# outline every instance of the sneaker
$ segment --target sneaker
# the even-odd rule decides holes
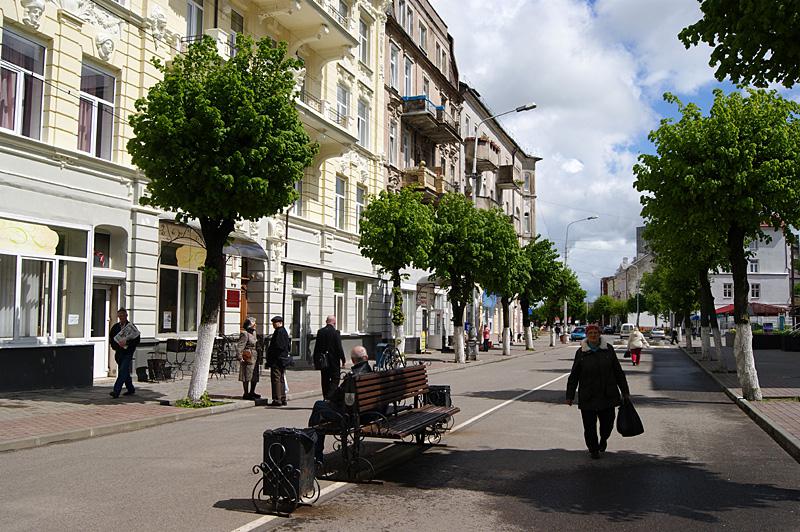
[[[600,454],[599,451],[592,451],[590,452],[592,460],[593,459],[598,459],[600,458]]]
[[[135,390],[128,390],[121,395],[129,396],[135,394]]]
[[[115,399],[119,397],[119,393],[113,391],[108,394],[113,398],[115,398]]]

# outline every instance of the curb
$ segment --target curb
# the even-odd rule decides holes
[[[719,385],[725,394],[745,413],[793,458],[800,464],[800,441],[773,422],[773,420],[753,406],[750,401],[735,394],[717,378],[715,374],[707,369],[697,360],[687,352],[683,346],[679,346],[680,350]]]
[[[267,400],[255,401],[232,400],[234,401],[223,405],[199,409],[183,409],[184,411],[176,412],[135,420],[114,423],[92,427],[28,437],[0,442],[0,453],[38,447],[55,443],[70,442],[142,429],[179,421],[218,414],[266,405]],[[526,351],[522,353],[504,356],[495,360],[479,360],[447,367],[438,368],[430,371],[430,375],[462,370],[483,365],[504,362],[542,351]],[[288,400],[296,400],[315,396],[319,393],[315,390],[286,395]],[[211,398],[232,399],[229,397],[212,395]],[[161,401],[165,406],[169,406],[172,401]]]

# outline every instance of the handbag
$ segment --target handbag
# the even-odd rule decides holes
[[[252,351],[248,350],[243,350],[242,355],[242,357],[243,363],[247,364],[251,364],[253,360],[253,355]]]
[[[644,432],[643,424],[630,399],[624,400],[619,408],[616,423],[617,432],[624,437],[631,437],[639,435]]]
[[[315,370],[325,370],[329,368],[328,351],[327,350],[315,354],[313,362]]]
[[[624,352],[624,358],[631,358],[631,352],[629,349]]]

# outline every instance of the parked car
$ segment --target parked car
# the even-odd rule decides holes
[[[615,332],[614,327],[612,326],[605,326],[602,331],[602,334],[614,334]]]
[[[653,328],[650,332],[650,338],[653,339],[657,339],[661,340],[666,338],[666,335],[664,329],[659,327],[655,327],[657,328]]]
[[[625,338],[629,337],[635,326],[634,324],[630,323],[624,323],[620,328],[620,338]]]
[[[580,341],[586,338],[586,331],[585,327],[577,327],[570,333],[570,341]]]

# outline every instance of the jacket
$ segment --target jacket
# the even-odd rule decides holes
[[[334,404],[335,406],[340,408],[344,406],[345,387],[349,385],[349,381],[346,377],[345,379],[330,396],[330,402]],[[348,375],[356,376],[361,374],[373,372],[373,368],[370,366],[369,361],[363,361],[353,365]]]
[[[578,396],[578,408],[584,410],[602,410],[621,405],[620,391],[625,395],[629,395],[629,390],[626,378],[612,346],[607,343],[599,350],[592,352],[586,340],[583,340],[580,347],[576,352],[572,368],[568,378],[566,395],[567,401],[574,401],[577,388]]]
[[[266,358],[266,367],[284,368],[291,365],[290,344],[290,340],[285,327],[280,327],[275,329],[271,337],[267,351]]]
[[[644,337],[644,335],[639,331],[635,330],[631,332],[628,341],[628,349],[640,349],[644,347],[651,347]]]
[[[128,342],[124,348],[119,345],[114,339],[121,330],[123,326],[122,324],[118,322],[111,327],[109,334],[110,345],[115,352],[115,360],[118,364],[123,357],[133,357],[137,347],[140,342],[140,337],[138,336]]]
[[[257,337],[254,333],[244,330],[240,334],[237,344],[237,351],[240,357],[243,358],[243,351],[250,351],[252,358],[245,363],[252,364],[257,362]]]
[[[339,331],[332,324],[328,324],[318,331],[312,359],[316,360],[318,355],[328,352],[328,364],[330,368],[334,367],[337,360],[340,362],[339,366],[344,366],[346,360]]]

